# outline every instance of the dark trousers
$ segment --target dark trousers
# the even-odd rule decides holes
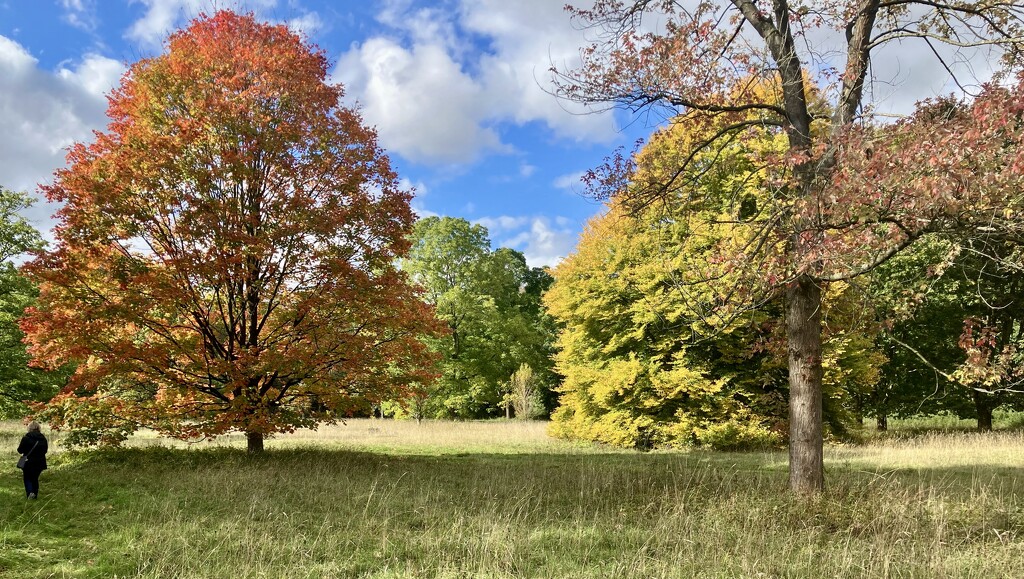
[[[34,492],[37,496],[39,492],[39,477],[42,471],[43,470],[33,466],[27,466],[23,470],[24,485],[27,497]]]

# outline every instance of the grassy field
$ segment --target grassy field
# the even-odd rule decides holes
[[[246,457],[241,438],[187,446],[140,434],[126,449],[77,453],[57,450],[43,479],[41,500],[25,501],[12,449],[0,484],[0,577],[957,577],[1021,577],[1024,573],[1024,438],[1018,429],[993,433],[899,431],[856,445],[827,448],[827,491],[819,498],[801,501],[786,494],[786,453],[630,452],[567,443],[546,438],[543,423],[413,423],[355,420],[314,433],[303,432],[269,441],[266,456]],[[22,430],[19,423],[0,424],[0,448],[13,449]]]

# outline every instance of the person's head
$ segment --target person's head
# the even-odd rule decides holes
[[[28,432],[40,432],[40,427],[39,423],[35,421],[31,421],[28,425]]]

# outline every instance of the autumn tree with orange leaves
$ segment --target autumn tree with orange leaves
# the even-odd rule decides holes
[[[39,301],[22,322],[36,364],[53,367],[77,362],[77,372],[45,411],[55,426],[120,438],[137,427],[149,427],[176,437],[210,437],[233,431],[245,432],[250,453],[262,451],[266,436],[341,418],[354,408],[401,395],[433,377],[433,359],[418,338],[437,331],[433,316],[395,263],[408,249],[413,219],[409,192],[402,189],[374,134],[353,110],[339,105],[343,87],[327,83],[328,60],[284,26],[259,23],[251,16],[224,11],[200,17],[169,37],[164,54],[135,63],[109,98],[110,126],[91,143],[72,146],[67,165],[44,190],[50,201],[62,203],[54,249],[40,253],[25,269],[42,287]]]
[[[713,128],[656,181],[636,181],[634,159],[621,154],[587,176],[596,196],[614,196],[633,210],[682,198],[697,215],[705,204],[699,187],[715,163],[700,153],[779,130],[787,136],[787,151],[760,159],[769,183],[766,202],[736,213],[735,223],[753,231],[744,247],[719,257],[734,278],[747,280],[731,295],[748,305],[777,294],[785,299],[789,385],[790,489],[801,494],[814,494],[824,486],[822,419],[822,295],[830,282],[854,279],[876,267],[924,236],[951,233],[983,250],[989,237],[1020,239],[1019,216],[1024,169],[1021,100],[1024,96],[1024,78],[1015,78],[1024,48],[1024,5],[1002,0],[733,0],[681,2],[677,0],[597,0],[589,8],[568,8],[579,25],[591,32],[594,43],[582,51],[580,67],[555,71],[562,97],[585,103],[620,106],[632,112],[663,110],[674,123],[690,124],[694,133]],[[895,126],[872,119],[871,62],[884,47],[913,42],[934,53],[938,66],[953,75],[954,69],[939,47],[986,50],[992,60],[1002,59],[1006,74],[982,88],[974,102],[933,102]],[[776,95],[757,90],[764,80],[779,87]],[[735,195],[737,210],[745,200]]]

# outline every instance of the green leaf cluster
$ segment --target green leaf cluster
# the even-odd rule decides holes
[[[934,235],[922,240],[878,269],[871,277],[870,285],[880,318],[886,320],[882,343],[888,360],[883,369],[883,377],[871,391],[865,403],[866,413],[884,422],[886,418],[945,413],[964,418],[977,418],[982,426],[991,422],[991,412],[1000,407],[1023,408],[1024,397],[1019,386],[1022,377],[1020,356],[1024,334],[1020,320],[1024,318],[1024,277],[1021,273],[1021,247],[1016,240],[1002,238],[958,240],[950,236]],[[964,323],[974,326],[975,334],[983,328],[990,332],[991,340],[984,357],[971,356],[961,341],[967,328]]]
[[[510,378],[524,363],[532,368],[541,393],[549,393],[554,379],[550,357],[554,336],[553,322],[542,309],[540,298],[551,282],[551,276],[542,269],[529,267],[522,253],[508,248],[492,250],[486,228],[459,218],[429,217],[416,222],[412,236],[412,248],[401,266],[424,290],[425,299],[434,307],[437,317],[447,325],[449,331],[445,336],[425,339],[432,350],[442,355],[440,377],[416,400],[406,401],[406,407],[415,409],[414,414],[435,418],[480,418],[504,414],[503,403],[511,388]]]

